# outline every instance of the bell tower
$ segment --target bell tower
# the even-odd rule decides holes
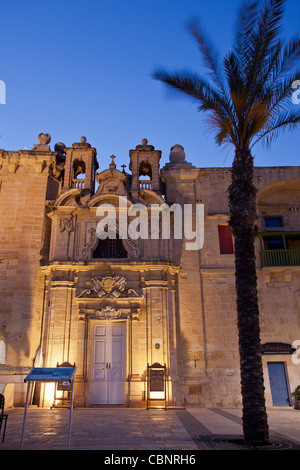
[[[90,144],[86,142],[86,138],[81,136],[80,143],[73,143],[71,148],[64,148],[65,156],[65,166],[64,181],[62,191],[66,191],[72,188],[77,188],[94,193],[95,187],[95,175],[99,165],[96,158],[97,153],[95,148],[92,148]]]
[[[154,146],[148,144],[147,139],[143,139],[141,145],[137,145],[135,149],[130,151],[130,163],[129,168],[132,173],[132,180],[131,193],[133,198],[137,199],[140,190],[145,189],[161,193],[161,187],[159,171],[159,164],[161,156],[161,151],[154,149]]]

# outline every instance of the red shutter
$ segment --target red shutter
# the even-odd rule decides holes
[[[227,225],[220,225],[218,226],[219,240],[220,250],[220,254],[232,254],[234,253],[233,248],[233,244],[231,231],[229,226]]]

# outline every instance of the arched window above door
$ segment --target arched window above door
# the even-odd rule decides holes
[[[93,253],[93,258],[122,258],[120,259],[129,257],[125,249],[121,238],[119,238],[119,234],[116,233],[114,238],[99,239],[98,243]]]

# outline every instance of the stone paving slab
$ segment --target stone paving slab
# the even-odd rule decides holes
[[[217,441],[213,442],[210,438],[226,436],[242,436],[241,409],[220,409],[192,408],[185,409],[155,410],[120,408],[77,408],[73,409],[70,450],[77,450],[148,451],[146,450],[178,452],[182,451],[195,452],[214,449]],[[23,444],[23,450],[66,450],[67,446],[69,422],[69,409],[58,409],[28,408]],[[282,410],[270,409],[268,413],[270,432],[278,438],[289,439],[296,444],[300,445],[300,410],[289,409]],[[0,450],[20,450],[21,435],[24,413],[24,408],[7,409],[8,420],[4,444],[0,441]]]
[[[88,408],[90,409],[74,409],[72,414],[71,443],[70,448],[80,450],[92,449],[99,450],[117,449],[122,450],[141,450],[152,449],[170,450],[174,449],[195,450],[199,449],[199,442],[195,443],[177,415],[177,411],[154,410],[104,409]],[[69,421],[69,409],[32,409],[28,408],[23,443],[23,450],[53,449],[62,450],[67,448]],[[8,410],[8,421],[5,440],[0,449],[20,449],[20,444],[24,412],[23,408]]]

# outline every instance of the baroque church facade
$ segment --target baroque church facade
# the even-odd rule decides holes
[[[160,167],[161,152],[144,140],[129,152],[129,171],[117,169],[114,155],[108,169],[99,169],[96,150],[83,137],[69,148],[59,142],[51,151],[49,134],[39,134],[39,142],[30,150],[10,151],[0,150],[0,290],[0,386],[10,406],[24,405],[27,384],[23,380],[33,367],[53,367],[67,363],[76,365],[74,400],[76,406],[119,405],[146,408],[149,397],[149,366],[160,364],[164,371],[164,397],[168,406],[241,406],[238,341],[235,298],[234,245],[228,225],[229,214],[227,192],[231,176],[229,168],[197,168],[188,162],[180,144],[172,147],[168,163]],[[257,188],[258,232],[256,243],[256,257],[266,400],[268,406],[291,406],[293,391],[300,382],[300,367],[297,352],[300,335],[300,167],[255,168],[255,183]],[[185,237],[162,236],[162,220],[153,228],[149,212],[174,206],[191,207],[193,227],[197,221],[194,208],[201,207],[203,239],[200,249],[187,249]],[[149,217],[143,237],[123,236],[122,225],[139,206]],[[40,406],[53,406],[55,392],[53,384],[41,384],[32,392],[31,403]],[[98,231],[99,219],[110,211],[115,214],[114,236],[104,238]],[[169,210],[170,234],[183,223]],[[154,387],[151,394],[159,400],[161,390]]]

